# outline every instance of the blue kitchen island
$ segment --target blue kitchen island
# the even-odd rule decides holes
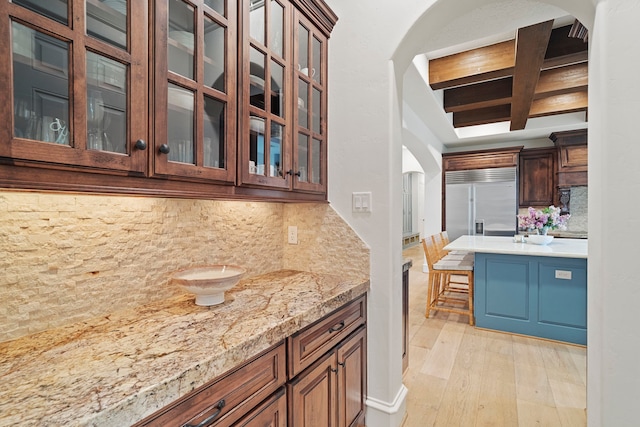
[[[587,329],[587,251],[588,243],[586,239],[569,239],[557,238],[547,245],[537,245],[529,243],[515,243],[513,237],[481,236],[462,236],[446,246],[447,250],[475,252],[474,275],[474,313],[478,327],[586,345]]]

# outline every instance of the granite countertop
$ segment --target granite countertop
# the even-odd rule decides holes
[[[515,243],[513,237],[493,236],[475,236],[463,235],[443,248],[449,250],[455,250],[472,252],[504,254],[538,256],[573,258],[587,258],[588,252],[588,239],[559,238],[546,245],[538,245],[530,243]]]
[[[339,276],[284,270],[242,280],[235,288],[227,292],[225,303],[211,308],[196,306],[192,295],[184,295],[61,328],[51,330],[0,344],[0,425],[60,426],[125,426],[136,422],[288,336],[369,290],[369,279],[349,280]]]

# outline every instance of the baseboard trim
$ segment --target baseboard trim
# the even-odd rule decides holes
[[[370,397],[367,397],[366,402],[367,407],[370,407],[384,413],[390,414],[394,414],[398,412],[402,406],[406,398],[408,390],[404,384],[402,384],[393,402],[387,402]]]

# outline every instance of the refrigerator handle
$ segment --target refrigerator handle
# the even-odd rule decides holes
[[[467,235],[474,235],[474,227],[475,213],[476,215],[475,208],[475,185],[469,185],[469,192],[468,215],[468,222],[467,227],[468,231]]]

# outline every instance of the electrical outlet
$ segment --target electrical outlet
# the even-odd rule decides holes
[[[288,226],[288,243],[291,244],[298,244],[297,226]]]
[[[571,271],[559,270],[555,270],[555,278],[558,279],[571,280],[572,276],[572,272]]]

